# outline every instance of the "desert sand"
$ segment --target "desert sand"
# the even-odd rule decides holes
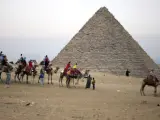
[[[121,76],[117,76],[109,74],[99,73],[91,73],[91,75],[95,77],[96,83],[96,90],[88,89],[84,89],[85,84],[86,80],[80,81],[80,85],[77,85],[76,88],[72,87],[71,88],[61,87],[58,86],[58,81],[59,73],[53,75],[54,85],[47,85],[47,75],[45,81],[44,87],[37,83],[37,77],[34,84],[16,83],[12,82],[10,88],[4,88],[4,84],[0,83],[0,120],[160,120],[160,106],[157,105],[160,104],[160,91],[158,86],[158,97],[153,96],[153,87],[146,87],[145,92],[147,96],[141,96],[139,91],[141,84],[143,78],[138,78]],[[5,79],[5,73],[2,78]],[[32,79],[30,76],[30,82]],[[65,79],[63,82],[65,83]]]

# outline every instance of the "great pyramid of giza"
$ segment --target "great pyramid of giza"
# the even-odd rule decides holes
[[[70,60],[72,64],[78,63],[78,67],[81,68],[99,71],[105,72],[109,72],[115,74],[124,75],[127,68],[131,71],[131,76],[136,76],[143,77],[147,75],[150,69],[154,69],[157,75],[159,71],[159,66],[155,63],[132,37],[124,28],[114,17],[108,10],[106,7],[101,7],[89,20],[79,31],[71,40],[60,52],[52,61],[53,65],[63,67],[64,67]]]

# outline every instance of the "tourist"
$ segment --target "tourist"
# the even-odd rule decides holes
[[[93,90],[95,90],[95,79],[93,78],[92,82]]]
[[[3,52],[1,50],[0,55],[0,62],[2,62],[3,58]]]
[[[90,88],[91,84],[91,80],[92,80],[91,76],[89,75],[87,79],[86,88],[85,86],[86,90],[88,88]]]
[[[126,72],[126,76],[129,77],[130,72],[127,68]]]
[[[48,66],[50,61],[49,60],[48,56],[46,55],[44,59],[45,66],[45,70],[46,70]]]
[[[3,66],[7,66],[8,60],[6,55],[3,56],[2,64]]]
[[[153,69],[152,69],[149,74],[151,76],[152,76],[154,81],[156,82],[156,76]]]
[[[30,73],[31,73],[33,67],[32,62],[32,60],[29,61],[29,65]]]
[[[23,64],[26,68],[27,62],[26,63],[26,58],[25,56],[22,60],[22,66]]]
[[[41,70],[40,71],[40,75],[39,79],[40,77],[40,82],[43,87],[44,83],[44,78],[45,70],[45,66],[42,66]]]
[[[77,62],[73,67],[73,69],[77,69]]]
[[[6,75],[7,75],[5,85],[6,83],[6,88],[9,88],[11,77],[11,70],[10,72],[9,68],[7,68]]]
[[[71,65],[71,61],[70,63],[69,61],[64,70],[64,73],[67,73],[68,69],[70,69]]]

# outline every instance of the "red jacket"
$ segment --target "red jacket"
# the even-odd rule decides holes
[[[31,60],[29,63],[29,67],[32,68],[33,67],[32,62]]]
[[[68,70],[69,67],[70,69],[71,65],[69,63],[67,64],[65,69]]]

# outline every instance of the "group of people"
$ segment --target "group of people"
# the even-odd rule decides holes
[[[43,66],[40,73],[40,76],[41,84],[44,84],[43,80],[44,78],[45,71],[46,71],[49,65],[50,61],[47,55],[46,55],[43,60],[44,64],[44,68]],[[71,67],[71,62],[68,62],[64,69],[64,73],[67,74],[75,74],[77,70],[77,63],[76,63],[72,66]],[[5,67],[7,67],[8,64],[8,60],[6,54],[5,56],[1,50],[0,55],[0,73],[2,72]],[[30,59],[27,65],[26,58],[27,57],[23,57],[22,53],[20,56],[19,62],[20,60],[21,65],[25,66],[29,66],[29,70],[32,71],[33,67],[33,61],[31,60]],[[93,89],[95,89],[95,79],[93,78],[89,75],[87,79],[86,88],[90,88],[91,83],[93,85]],[[6,80],[6,84],[9,86],[10,77],[11,77],[10,71],[6,71],[7,76]],[[149,76],[153,76],[151,77],[156,78],[156,75],[154,74],[154,70],[152,69],[147,77]],[[130,72],[127,68],[126,72],[126,76],[129,77]]]
[[[93,79],[90,75],[87,77],[87,81],[85,89],[87,89],[91,87],[91,83],[92,85],[93,90],[95,90],[95,82],[96,82],[94,78],[93,76]]]
[[[77,63],[74,64],[72,68],[71,66],[71,62],[68,62],[68,63],[64,69],[64,73],[67,74],[65,73],[69,74],[73,74],[76,73],[77,69]]]
[[[29,70],[32,71],[33,69],[33,62],[34,64],[33,60],[29,60],[28,64],[26,61],[26,57],[23,57],[22,53],[20,56],[19,62],[20,60],[20,65],[23,65],[25,69],[26,66],[28,66]],[[43,61],[44,61],[44,62],[45,68],[44,66],[45,71],[46,71],[49,65],[50,61],[47,55],[46,55]],[[27,68],[26,67],[26,69],[27,69]]]
[[[71,62],[68,62],[68,63],[64,69],[64,73],[66,73],[70,75],[71,74],[75,74],[77,70],[77,63],[74,64],[72,68],[71,66]],[[91,77],[91,76],[90,74],[87,78],[87,81],[85,89],[86,87],[86,89],[91,87],[91,83],[94,91],[95,89],[95,79]]]
[[[22,70],[29,70],[30,73],[32,71],[34,66],[33,65],[33,60],[29,60],[29,61],[27,64],[26,57],[23,57],[23,54],[20,54],[20,59],[18,60],[20,64],[18,65],[23,65],[24,69]],[[8,64],[8,60],[6,54],[5,56],[1,50],[0,55],[0,76],[3,70],[4,71],[5,66],[7,68]],[[9,69],[7,69],[5,70],[7,77],[6,78],[6,86],[8,89],[11,77],[11,70],[10,72]],[[46,55],[43,61],[44,61],[44,66],[45,64],[44,71],[46,71],[48,66],[50,62],[48,56]],[[40,76],[43,77],[45,76]],[[8,70],[7,72],[6,70],[7,70]]]

